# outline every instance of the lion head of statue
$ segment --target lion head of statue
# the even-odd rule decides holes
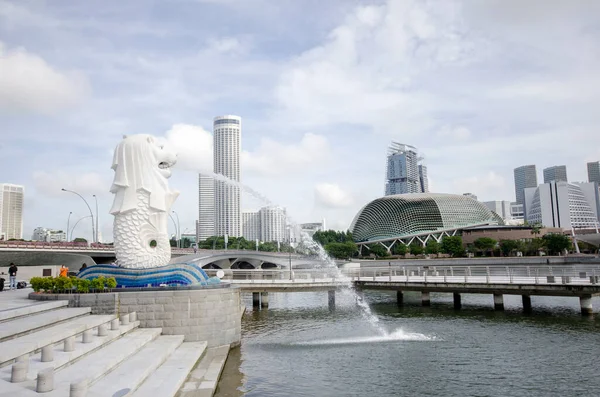
[[[168,179],[171,175],[171,167],[176,164],[177,157],[175,153],[165,148],[157,142],[155,138],[149,135],[139,134],[138,135],[124,136],[122,141],[115,147],[112,168],[115,172],[114,179],[110,191],[116,195],[110,213],[114,215],[133,210],[138,206],[138,193],[141,189],[150,195],[150,208],[155,211],[164,212],[168,211],[179,193],[169,189]]]

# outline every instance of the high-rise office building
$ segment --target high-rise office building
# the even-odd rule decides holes
[[[262,241],[284,242],[288,240],[286,212],[284,208],[276,206],[262,207],[259,212],[260,217],[261,237]]]
[[[500,216],[504,221],[512,219],[511,202],[507,201],[488,201],[481,203],[486,206],[486,207]]]
[[[419,177],[421,189],[422,194],[423,193],[428,193],[429,191],[428,181],[427,172],[427,168],[424,164],[419,164],[418,168],[419,170]]]
[[[24,193],[24,187],[19,185],[9,184],[0,184],[0,240],[19,239],[23,239],[23,215]]]
[[[260,217],[259,212],[244,211],[242,214],[242,235],[245,239],[250,241],[261,240],[261,230]]]
[[[599,184],[600,184],[600,161],[595,161],[597,162],[591,162],[587,163],[588,181],[589,182],[595,182]]]
[[[463,197],[464,196],[468,197],[474,200],[478,200],[478,199],[477,195],[473,194],[474,193],[466,192],[468,193],[463,193]]]
[[[412,193],[422,193],[428,191],[427,168],[421,164],[419,164],[421,160],[415,147],[395,142],[388,147],[387,160],[385,195],[390,195]]]
[[[566,165],[562,165],[560,166],[554,166],[546,168],[543,171],[544,183],[557,182],[563,181],[566,182],[568,181],[567,174]]]
[[[514,177],[515,189],[516,203],[523,205],[525,204],[524,189],[529,188],[538,187],[537,178],[536,165],[526,165],[514,169]]]
[[[235,182],[240,182],[241,121],[241,117],[230,115],[214,117],[213,129],[214,149],[214,173],[222,175]],[[215,179],[214,189],[215,201],[215,235],[226,235],[236,237],[241,236],[240,187]]]
[[[215,182],[213,177],[201,174],[199,176],[199,215],[197,225],[197,230],[196,237],[198,241],[203,241],[210,237],[215,235],[215,197],[214,186]]]

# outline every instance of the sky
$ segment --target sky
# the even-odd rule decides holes
[[[212,121],[214,116],[232,114],[242,116],[242,182],[285,208],[296,222],[314,222],[326,218],[328,228],[346,229],[361,206],[384,194],[386,150],[391,140],[417,146],[428,167],[431,191],[442,193],[474,193],[482,200],[514,200],[513,168],[536,163],[540,180],[543,167],[566,164],[570,181],[586,181],[586,161],[600,161],[600,2],[593,0],[487,0],[483,1],[427,0],[172,0],[86,1],[0,0],[0,182],[25,185],[24,238],[30,238],[35,226],[64,229],[71,211],[71,224],[90,213],[81,199],[60,189],[72,189],[85,196],[95,212],[92,194],[98,197],[102,240],[112,241],[111,153],[124,134],[152,134],[179,153],[169,185],[182,193],[173,207],[180,219],[181,231],[194,233],[198,204],[197,172],[212,170]],[[73,237],[92,238],[89,218],[79,223]],[[243,196],[242,208],[254,211],[265,203]]]

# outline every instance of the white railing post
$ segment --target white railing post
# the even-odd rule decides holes
[[[539,277],[539,269],[536,268],[535,275],[535,284],[538,284],[539,282],[538,275]]]
[[[486,283],[489,284],[490,282],[490,273],[489,266],[486,266]]]
[[[530,274],[530,267],[528,266],[526,267],[527,273],[527,277],[528,277],[532,276]]]
[[[470,267],[466,267],[464,272],[465,274],[465,284],[467,283],[468,279],[468,273],[470,273]]]

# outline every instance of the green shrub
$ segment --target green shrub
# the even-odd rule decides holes
[[[32,279],[31,277],[30,283],[32,287],[35,292],[39,292],[42,288],[43,290],[43,278],[41,277],[33,277]]]
[[[106,279],[105,284],[108,289],[113,289],[117,287],[117,283],[115,278],[114,277],[110,277]]]
[[[46,292],[52,292],[54,289],[55,283],[55,279],[51,277],[44,277],[42,281],[41,288]]]
[[[87,279],[78,279],[77,282],[77,292],[84,293],[88,293],[90,289],[91,281]]]
[[[95,290],[96,291],[104,290],[104,286],[105,278],[102,276],[100,276],[96,278],[91,280],[90,285],[91,289]]]

